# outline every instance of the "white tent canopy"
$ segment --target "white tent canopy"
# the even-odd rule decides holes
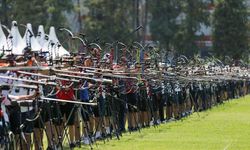
[[[23,35],[23,40],[26,41],[26,46],[28,46],[27,43],[30,43],[31,49],[33,51],[40,51],[42,47],[41,46],[37,40],[32,29],[32,26],[29,22],[26,27],[26,30],[24,36]]]
[[[68,51],[61,45],[57,37],[55,30],[56,29],[52,26],[51,28],[50,26],[49,39],[49,44],[54,43],[54,45],[49,51],[50,55],[52,55],[52,58],[61,57],[66,55],[70,55]]]
[[[5,50],[9,49],[8,48],[6,37],[2,29],[2,26],[0,21],[0,51]]]
[[[57,58],[58,57],[67,56],[71,54],[61,45],[61,44],[56,34],[54,26],[50,27],[50,29],[48,39],[46,39],[46,35],[44,31],[44,28],[41,24],[38,29],[38,34],[36,38],[35,36],[32,29],[32,25],[29,23],[27,24],[25,33],[23,37],[20,34],[16,21],[12,21],[12,25],[7,39],[2,29],[1,24],[0,25],[0,51],[4,46],[4,49],[12,49],[12,53],[15,55],[23,55],[24,53],[24,49],[28,46],[30,46],[26,44],[30,44],[32,52],[33,51],[35,51],[48,52],[53,59]]]
[[[38,29],[38,33],[37,37],[36,37],[40,45],[43,47],[43,45],[47,42],[45,38],[45,34],[44,27],[43,25],[39,25]]]
[[[12,42],[12,53],[15,55],[22,55],[25,47],[26,47],[25,41],[23,39],[20,34],[19,30],[17,26],[17,22],[16,21],[12,21],[12,25],[10,33],[8,37],[8,41],[9,39],[11,44]]]

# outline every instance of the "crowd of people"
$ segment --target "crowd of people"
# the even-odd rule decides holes
[[[104,52],[97,43],[90,43],[86,40],[74,35],[67,28],[60,28],[61,31],[67,31],[72,39],[79,39],[83,47],[82,51],[70,54],[60,43],[56,35],[54,26],[50,28],[49,36],[44,33],[43,26],[39,26],[36,38],[32,30],[31,24],[27,24],[24,38],[20,35],[17,22],[13,20],[11,30],[7,39],[0,25],[0,45],[2,46],[0,58],[0,149],[12,150],[27,150],[31,149],[40,150],[44,149],[51,150],[57,150],[66,147],[71,148],[85,146],[92,148],[94,143],[98,140],[120,139],[124,132],[134,132],[146,128],[168,122],[176,121],[193,113],[209,109],[230,99],[238,98],[250,93],[249,67],[235,64],[223,65],[219,62],[200,63],[196,60],[189,62],[185,56],[168,59],[169,62],[160,63],[162,59],[152,45],[143,46],[135,41],[131,47],[119,42],[110,43]],[[140,27],[131,33],[138,31]]]
[[[64,63],[57,66],[43,67],[47,62],[36,53],[29,52],[26,57],[24,56],[13,57],[7,59],[8,69],[2,67],[0,76],[1,82],[0,92],[1,96],[0,131],[0,144],[3,148],[10,149],[31,149],[33,146],[35,150],[46,149],[58,149],[68,145],[71,149],[85,145],[92,147],[93,143],[97,140],[106,140],[112,138],[116,138],[120,139],[122,133],[139,131],[143,128],[154,126],[171,121],[178,120],[195,112],[203,111],[209,109],[230,99],[238,98],[250,93],[250,82],[248,76],[238,76],[242,72],[248,73],[246,68],[231,67],[219,72],[211,69],[207,70],[201,67],[193,71],[186,68],[183,74],[179,71],[171,67],[160,67],[156,65],[157,69],[144,66],[142,74],[142,65],[128,66],[125,59],[115,66],[110,67],[112,61],[99,62],[91,57],[82,57],[76,62],[78,56],[73,56],[71,61],[66,57]],[[46,138],[47,144],[42,143]],[[111,55],[108,59],[112,59]]]

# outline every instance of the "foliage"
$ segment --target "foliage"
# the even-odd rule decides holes
[[[171,0],[161,1],[159,0],[156,2],[152,0],[151,3],[151,11],[152,17],[151,24],[150,28],[152,32],[153,38],[161,43],[161,47],[165,48],[168,50],[174,49],[176,51],[182,54],[187,54],[185,55],[191,56],[197,52],[198,48],[195,43],[198,39],[195,33],[200,30],[202,24],[209,25],[209,14],[207,10],[207,4],[202,0],[185,0],[181,1]]]
[[[174,37],[179,28],[178,29],[178,24],[176,20],[176,19],[180,14],[181,10],[181,6],[180,1],[172,0],[163,0],[165,1],[157,0],[156,2],[153,0],[151,0],[150,3],[151,7],[150,11],[152,16],[152,19],[150,23],[150,27],[152,35],[154,40],[158,40],[160,42],[161,46],[162,47],[167,48],[165,49],[170,50],[173,46],[175,42],[173,37]]]
[[[207,8],[207,1],[201,0],[148,0],[142,1],[138,0],[134,1],[128,0],[85,0],[84,4],[89,12],[82,25],[89,41],[100,37],[102,43],[108,42],[110,43],[119,40],[129,45],[133,40],[138,40],[139,34],[129,34],[141,21],[144,26],[144,37],[147,30],[147,22],[150,22],[150,31],[154,41],[159,41],[160,45],[160,49],[173,50],[180,54],[184,54],[188,56],[192,56],[198,52],[197,41],[201,38],[195,34],[201,29],[201,25],[209,25],[210,20]],[[247,9],[245,5],[245,0],[214,0],[217,4],[212,23],[213,29],[214,51],[218,56],[222,58],[227,55],[235,59],[246,57],[249,52],[248,41],[249,28],[247,28]],[[58,27],[62,26],[67,27],[72,23],[66,22],[65,13],[74,10],[73,0],[0,0],[0,19],[2,23],[9,26],[12,20],[16,20],[20,23],[25,24],[31,21],[35,32],[37,26],[42,23],[47,31],[51,25]],[[79,13],[79,6],[74,8]],[[141,7],[137,6],[140,1]],[[146,5],[145,9],[142,5]],[[214,2],[212,0],[208,2]],[[61,33],[59,36],[63,36]]]
[[[196,35],[196,32],[200,30],[202,24],[208,26],[209,24],[209,13],[207,9],[207,3],[202,0],[186,0],[182,1],[182,12],[184,16],[181,22],[180,28],[174,38],[175,38],[175,42],[176,48],[179,53],[184,54],[188,56],[192,56],[198,52],[198,48],[196,42],[198,39],[199,41],[199,36]]]
[[[69,12],[70,11],[73,9],[73,4],[71,0],[45,0],[44,3],[44,4],[46,7],[46,11],[48,15],[49,19],[46,25],[47,25],[47,27],[52,25],[57,27],[64,26],[68,27],[68,24],[65,17],[65,12]]]
[[[129,38],[121,39],[127,36],[129,32],[133,31],[133,19],[132,15],[133,9],[133,5],[132,1],[126,0],[121,1],[119,0],[111,0],[107,1],[101,0],[86,0],[86,4],[89,9],[89,14],[85,21],[85,31],[87,35],[87,37],[93,40],[94,39],[98,37],[103,41],[112,43],[113,42],[117,40],[121,40],[124,42],[132,41],[133,37],[133,35],[129,36]]]
[[[225,1],[220,1],[216,7],[214,14],[213,21],[213,25],[214,29],[213,33],[214,47],[214,51],[220,58],[225,59],[225,56],[229,56],[237,60],[245,57],[249,57],[245,54],[249,54],[248,43],[247,26],[248,18],[247,8],[245,4],[245,0],[237,0],[239,1],[231,0],[223,0]]]
[[[51,25],[58,26],[64,26],[68,24],[66,24],[64,12],[72,10],[73,6],[72,1],[66,0],[30,0],[26,1],[20,0],[0,0],[1,4],[0,6],[2,7],[0,10],[1,14],[1,18],[0,19],[3,20],[3,24],[9,25],[10,24],[12,20],[16,20],[19,23],[25,24],[30,22],[31,24],[32,22],[33,27],[36,27],[41,24],[45,25],[47,30]]]
[[[8,22],[8,14],[7,14],[9,7],[8,9],[9,4],[9,1],[7,0],[0,0],[0,12],[1,16],[0,14],[0,20],[2,24],[7,24]]]

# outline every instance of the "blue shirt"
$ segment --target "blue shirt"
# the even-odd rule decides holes
[[[89,82],[85,81],[83,87],[83,89],[80,89],[79,93],[80,91],[80,97],[81,101],[86,102],[90,101],[89,100],[89,94],[88,87],[88,83]]]

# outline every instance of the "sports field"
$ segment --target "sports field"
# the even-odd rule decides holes
[[[95,149],[102,150],[250,150],[250,96],[245,97],[240,99],[227,102],[212,109],[205,112],[195,113],[187,118],[180,120],[180,121],[163,124],[155,128],[153,127],[146,129],[141,130],[141,133],[137,132],[130,134],[128,133],[124,134],[120,141],[114,139],[104,144],[100,142],[92,147]],[[89,149],[88,145],[81,148],[82,149]]]

